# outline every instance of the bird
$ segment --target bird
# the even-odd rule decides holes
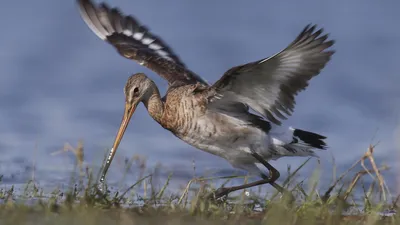
[[[134,61],[156,73],[168,82],[168,88],[162,97],[156,83],[144,73],[138,72],[129,77],[124,88],[125,106],[121,124],[112,147],[105,163],[100,181],[104,181],[108,169],[137,106],[141,103],[146,107],[150,116],[164,128],[186,143],[196,148],[227,160],[233,167],[261,177],[261,179],[251,183],[229,187],[221,187],[215,191],[214,197],[219,198],[234,191],[269,183],[283,194],[286,190],[275,182],[281,174],[268,162],[282,157],[301,156],[318,157],[316,150],[327,150],[326,136],[302,129],[290,127],[282,129],[282,121],[292,115],[296,103],[295,97],[309,86],[309,81],[320,73],[335,52],[332,48],[336,40],[328,40],[329,33],[323,35],[324,29],[309,23],[287,47],[272,56],[229,68],[214,84],[210,84],[199,75],[189,69],[178,56],[161,38],[150,32],[148,28],[131,15],[126,15],[116,7],[111,7],[104,3],[95,4],[90,0],[77,0],[80,15],[87,25],[99,38],[113,46],[121,56]],[[269,173],[256,165],[260,164],[264,165]]]

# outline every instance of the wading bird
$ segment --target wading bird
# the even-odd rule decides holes
[[[233,191],[258,185],[269,183],[283,193],[284,189],[274,182],[280,177],[279,172],[266,161],[286,156],[316,156],[314,149],[326,149],[325,137],[315,133],[289,127],[282,133],[274,133],[275,127],[280,127],[281,121],[292,114],[295,104],[295,96],[307,87],[310,79],[319,74],[334,53],[334,50],[328,50],[334,43],[326,34],[321,36],[323,29],[316,30],[316,26],[307,25],[294,41],[283,50],[271,57],[231,68],[214,84],[210,85],[202,78],[188,69],[173,51],[158,37],[152,34],[132,16],[126,16],[116,8],[111,8],[104,3],[96,5],[89,0],[78,0],[80,14],[86,23],[97,36],[111,44],[124,57],[133,60],[150,69],[168,81],[169,86],[165,96],[161,98],[160,93],[154,82],[143,73],[137,73],[130,76],[124,88],[125,100],[125,109],[121,124],[103,171],[102,182],[109,167],[130,120],[140,102],[146,107],[151,117],[163,127],[188,144],[204,151],[226,159],[232,166],[262,176],[261,180],[248,184],[218,189],[215,193],[215,197],[221,197]],[[259,162],[269,170],[269,177],[257,166]],[[253,110],[260,115],[252,114],[249,109]]]

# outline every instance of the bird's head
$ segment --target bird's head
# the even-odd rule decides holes
[[[123,116],[127,116],[129,115],[128,111],[133,113],[137,105],[144,100],[148,99],[152,93],[152,91],[154,84],[152,80],[148,78],[145,74],[141,73],[137,73],[129,77],[124,88],[125,100],[125,115]]]
[[[131,118],[135,111],[137,106],[140,102],[147,101],[153,92],[154,84],[152,80],[148,78],[145,74],[141,73],[136,73],[128,78],[128,80],[124,88],[125,100],[125,108],[121,124],[117,134],[112,148],[108,156],[106,163],[107,170],[112,160],[119,145],[128,125]]]

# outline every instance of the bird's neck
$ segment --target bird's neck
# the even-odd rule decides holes
[[[160,122],[164,110],[164,106],[158,89],[155,85],[149,90],[148,95],[145,99],[144,97],[143,103],[147,109],[150,115],[155,121]]]

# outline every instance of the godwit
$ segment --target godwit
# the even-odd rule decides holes
[[[169,85],[166,95],[162,99],[156,84],[143,73],[136,73],[129,78],[124,88],[125,98],[125,109],[120,127],[106,162],[101,180],[103,180],[131,118],[138,104],[142,102],[153,119],[180,139],[192,146],[225,159],[234,167],[258,174],[262,179],[252,183],[226,188],[221,188],[216,191],[217,198],[233,191],[262,184],[269,183],[281,192],[285,189],[274,182],[280,177],[279,172],[266,161],[286,156],[316,156],[314,149],[326,149],[325,137],[315,133],[289,127],[282,134],[274,133],[275,127],[281,126],[281,121],[292,114],[295,104],[295,96],[307,87],[310,79],[319,74],[334,53],[334,50],[326,50],[334,44],[333,40],[327,41],[328,34],[321,36],[323,28],[314,32],[316,26],[307,25],[294,41],[283,50],[271,57],[231,68],[212,86],[186,67],[172,50],[158,37],[152,34],[133,17],[124,15],[116,8],[110,8],[105,4],[95,5],[89,0],[78,0],[79,10],[84,21],[98,37],[114,46],[122,56],[135,61],[148,68],[167,80]],[[263,164],[269,171],[269,177],[255,165],[259,163]],[[250,108],[261,115],[249,113]]]

